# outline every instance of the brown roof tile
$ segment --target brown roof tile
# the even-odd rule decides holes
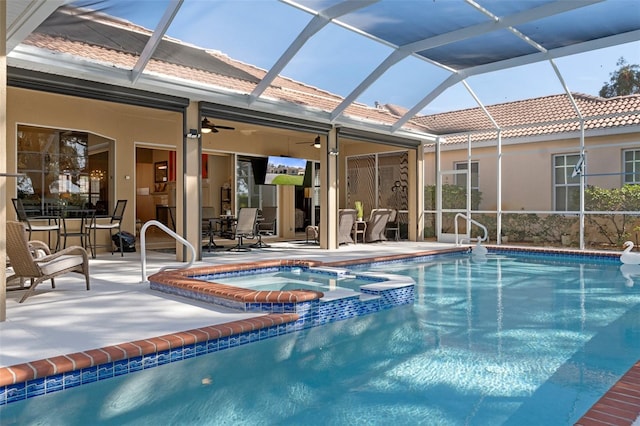
[[[25,40],[26,44],[60,53],[64,53],[128,70],[133,68],[144,45],[151,34],[149,30],[118,19],[99,15],[75,15],[63,16],[59,14],[48,20]],[[264,69],[233,59],[220,52],[202,49],[165,36],[160,48],[149,62],[145,71],[219,88],[222,91],[249,95],[266,73]],[[511,138],[577,131],[579,127],[576,113],[567,95],[561,94],[488,106],[487,110],[503,130],[503,138]],[[585,125],[586,130],[635,125],[640,124],[640,94],[607,99],[575,93],[574,98],[586,120]],[[495,139],[492,122],[479,107],[425,116],[417,116],[404,126],[434,134],[451,135],[474,131],[473,140]],[[329,113],[341,103],[343,98],[335,94],[279,75],[261,96],[317,109]],[[405,108],[393,105],[371,107],[360,103],[353,103],[343,112],[346,117],[391,125],[407,112]],[[70,25],[70,21],[90,18],[90,29],[83,25]],[[447,140],[454,142],[464,137],[452,136]]]
[[[503,130],[502,138],[511,138],[579,131],[580,126],[577,114],[566,94],[548,96],[488,106],[487,110]],[[585,121],[585,130],[640,125],[640,94],[610,98],[603,98],[581,94],[572,94]],[[479,107],[463,110],[418,117],[414,120],[425,125],[431,133],[443,135],[454,135],[446,139],[452,143],[466,141],[466,136],[454,134],[473,132],[472,140],[477,141],[495,139],[496,133],[490,121]]]
[[[114,18],[103,22],[101,15],[90,15],[92,31],[88,31],[83,25],[71,25],[71,20],[85,19],[89,16],[57,16],[53,22],[45,21],[44,25],[35,30],[23,43],[32,46],[60,53],[64,53],[81,57],[87,60],[109,64],[115,67],[129,70],[133,68],[146,41],[151,34],[149,30],[125,22],[121,23]],[[145,71],[217,87],[224,91],[249,95],[265,75],[266,70],[233,59],[218,51],[202,49],[165,37],[162,42],[162,48],[148,63]],[[279,75],[261,96],[304,106],[327,112],[333,111],[342,101],[342,97],[309,85]],[[399,117],[384,108],[377,108],[354,102],[344,111],[343,115],[362,120],[369,120],[384,124],[394,124]],[[423,126],[410,122],[404,126],[423,131]],[[92,34],[109,34],[110,38]],[[132,37],[122,33],[136,33]],[[80,30],[81,34],[73,33]]]

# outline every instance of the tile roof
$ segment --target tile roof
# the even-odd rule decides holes
[[[132,70],[152,32],[129,22],[98,14],[81,14],[62,12],[66,8],[61,8],[25,39],[23,44],[59,53],[65,53],[125,70]],[[145,69],[145,73],[153,73],[192,82],[198,85],[210,85],[225,93],[250,94],[267,71],[252,65],[235,60],[218,51],[203,49],[165,36]],[[329,92],[279,75],[260,97],[287,102],[331,113],[344,99]],[[346,109],[344,114],[354,119],[391,125],[397,121],[399,116],[384,108],[371,107],[360,103],[353,103]],[[404,127],[425,131],[422,126],[410,122]]]
[[[499,104],[486,107],[492,117],[503,130],[503,138],[517,138],[580,131],[578,116],[567,94],[560,94]],[[608,99],[575,93],[572,94],[585,121],[585,130],[593,130],[597,129],[640,125],[640,95],[621,96]],[[491,139],[495,139],[495,131],[485,132],[495,128],[480,107],[418,117],[413,120],[425,125],[430,133],[442,135],[451,135],[469,132],[475,132],[471,138],[476,141]],[[466,139],[466,135],[449,138],[451,142]]]

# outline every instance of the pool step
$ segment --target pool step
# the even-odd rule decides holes
[[[365,302],[371,301],[374,300],[381,299],[381,296],[379,295],[370,294],[362,293],[360,296],[360,301]]]
[[[337,300],[341,299],[354,298],[359,298],[359,300],[363,302],[375,300],[381,298],[381,295],[361,293],[356,291],[346,289],[338,289],[324,292],[324,296],[319,300],[322,302],[328,302]]]

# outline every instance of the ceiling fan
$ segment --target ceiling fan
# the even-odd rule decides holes
[[[219,129],[234,130],[236,129],[233,127],[219,125],[215,125],[215,124],[211,122],[205,117],[202,121],[201,124],[201,132],[204,133],[211,133],[209,132],[218,133]]]
[[[321,148],[321,138],[318,134],[314,140],[312,144],[311,142],[310,145],[317,149]],[[309,142],[297,142],[297,144],[309,144]]]

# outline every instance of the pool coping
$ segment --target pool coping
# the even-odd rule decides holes
[[[299,317],[296,313],[264,314],[248,319],[213,325],[115,345],[47,358],[0,368],[0,387],[5,388],[14,385],[24,385],[31,380],[60,375],[83,369],[91,369],[101,364],[142,357],[149,354],[169,351],[173,348],[195,345],[213,339],[223,339],[252,332],[274,329],[295,323]],[[620,425],[632,425],[636,419],[640,418],[640,360],[615,383],[580,419],[576,424],[582,426],[611,424]],[[306,260],[285,260],[253,262],[205,267],[220,270],[256,269],[275,262],[281,264],[335,267],[402,261],[411,258],[427,257],[466,252],[473,246],[464,246],[449,249],[422,251],[405,254],[386,255],[329,262]],[[584,257],[593,257],[613,260],[619,257],[619,253],[565,249],[529,248],[487,245],[488,250],[546,254],[573,255]],[[238,292],[234,291],[231,297],[251,298],[250,292]],[[0,392],[0,408],[7,403],[6,389],[4,393]],[[185,276],[167,271],[171,279],[180,280]],[[249,339],[243,343],[255,341]],[[307,297],[308,295],[293,295]]]

